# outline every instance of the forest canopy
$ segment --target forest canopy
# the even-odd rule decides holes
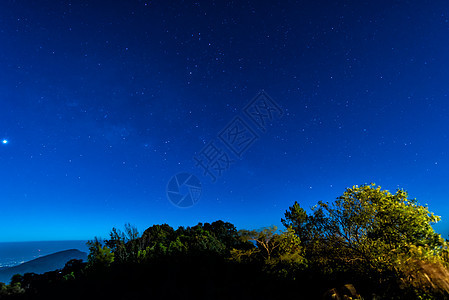
[[[449,296],[449,282],[447,241],[431,227],[441,219],[424,206],[420,205],[416,199],[410,199],[406,190],[397,190],[394,194],[374,184],[346,188],[341,196],[331,202],[319,202],[311,208],[309,213],[297,202],[287,209],[281,221],[283,229],[271,226],[255,230],[244,229],[238,230],[233,224],[219,220],[212,223],[200,223],[194,226],[174,228],[167,224],[153,225],[140,234],[134,226],[126,224],[123,231],[113,227],[107,240],[96,238],[88,243],[90,252],[87,263],[70,261],[63,270],[37,275],[14,276],[10,284],[0,286],[2,296],[26,297],[32,295],[43,297],[69,294],[73,297],[103,291],[112,299],[123,297],[132,293],[140,294],[149,293],[188,298],[201,298],[205,295],[214,298],[251,298],[266,299],[283,295],[287,297],[296,295],[299,289],[304,297],[319,297],[325,293],[330,297],[337,294],[358,299],[362,296],[375,294],[390,299],[431,299]],[[175,282],[180,289],[169,289],[170,282]]]

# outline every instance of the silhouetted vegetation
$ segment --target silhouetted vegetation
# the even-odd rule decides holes
[[[237,230],[233,224],[222,221],[175,229],[166,224],[151,226],[141,234],[130,224],[126,224],[123,231],[113,228],[107,240],[96,239],[90,241],[88,261],[70,260],[63,269],[39,275],[33,274],[15,275],[9,285],[0,285],[1,299],[74,299],[85,298],[112,299],[133,299],[138,298],[163,299],[321,299],[372,299],[374,294],[379,299],[446,299],[449,295],[449,279],[447,242],[430,226],[439,221],[438,217],[412,199],[402,189],[392,194],[372,184],[347,189],[342,196],[332,203],[319,202],[309,214],[296,202],[286,210],[282,223],[286,228],[279,230],[274,226],[256,230]]]

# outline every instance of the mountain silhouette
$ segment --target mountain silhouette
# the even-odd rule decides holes
[[[41,274],[50,271],[52,271],[63,268],[68,261],[72,259],[80,259],[86,262],[87,258],[87,253],[80,251],[76,249],[69,249],[71,250],[66,250],[40,257],[13,267],[1,268],[0,271],[0,282],[9,283],[11,277],[15,274],[19,274],[32,273]]]

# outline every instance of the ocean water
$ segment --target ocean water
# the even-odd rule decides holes
[[[60,251],[72,249],[76,249],[88,253],[88,248],[86,244],[87,241],[81,240],[74,241],[64,241],[20,242],[4,242],[0,243],[0,267],[11,267],[33,259]]]

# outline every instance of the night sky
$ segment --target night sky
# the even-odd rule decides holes
[[[167,223],[176,228],[220,219],[234,223],[239,229],[278,225],[286,209],[296,201],[308,209],[320,200],[332,201],[348,187],[373,182],[393,192],[400,187],[444,220],[434,227],[447,239],[449,231],[449,108],[449,4],[445,1],[88,1],[4,1],[0,2],[0,209],[0,241],[63,240],[106,237],[113,226],[121,228],[128,221],[142,230],[154,224]],[[199,201],[189,207],[177,206],[167,198],[170,179],[179,172],[194,175],[201,185]],[[220,151],[219,159],[227,157],[231,162],[215,180],[203,171],[197,160],[211,143]],[[222,143],[227,130],[248,127],[254,138],[242,152],[234,153]],[[261,128],[244,110],[265,103],[277,108]],[[241,149],[250,137],[237,139]]]

